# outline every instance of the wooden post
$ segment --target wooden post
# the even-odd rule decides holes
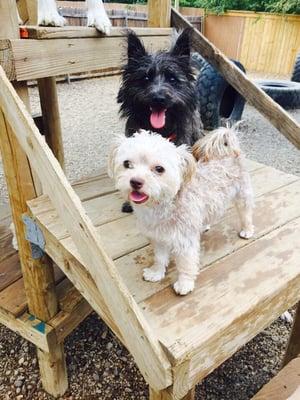
[[[53,153],[58,160],[64,170],[64,153],[63,148],[61,128],[60,121],[58,100],[56,86],[56,82],[55,77],[49,77],[47,78],[39,79],[38,84],[43,120],[44,128],[46,140]]]
[[[173,398],[168,389],[160,391],[161,392],[155,392],[153,389],[149,388],[149,400],[172,400]],[[194,388],[190,390],[181,400],[194,400],[195,398],[195,388]]]
[[[42,321],[46,322],[58,312],[58,304],[55,289],[54,274],[52,262],[46,255],[39,259],[33,259],[30,244],[25,238],[25,228],[22,219],[22,214],[28,211],[26,201],[36,197],[36,190],[32,176],[32,172],[27,158],[4,115],[1,110],[0,115],[0,146],[3,164],[11,206],[12,216],[15,227],[26,295],[28,303],[29,312]],[[55,396],[63,394],[67,387],[67,375],[62,346],[53,343],[50,354],[45,357],[41,357],[41,350],[38,350],[41,371],[49,371],[43,375],[47,377],[46,387],[49,392]],[[2,36],[7,32],[7,38],[18,38],[18,29],[13,29],[12,20],[17,25],[17,13],[15,0],[0,0],[0,11],[7,15],[7,20],[2,20],[1,32]],[[28,90],[26,82],[17,83],[13,85],[28,108],[29,104]],[[57,361],[53,362],[53,353]]]
[[[293,325],[288,344],[286,350],[282,366],[283,367],[289,363],[293,358],[297,357],[300,353],[300,301],[297,306],[297,308],[294,319]]]
[[[17,0],[17,3],[19,14],[24,24],[31,25],[37,25],[38,23],[38,0]]]
[[[149,0],[148,3],[148,27],[159,27],[163,28],[170,27],[171,19],[171,1],[169,0]]]

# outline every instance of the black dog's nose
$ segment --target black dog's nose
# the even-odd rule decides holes
[[[136,178],[132,178],[130,181],[130,183],[131,187],[135,190],[137,190],[141,189],[144,183],[145,182],[141,179]]]
[[[152,100],[152,105],[155,106],[164,106],[166,101],[166,100],[165,96],[159,93],[157,93],[153,95]]]

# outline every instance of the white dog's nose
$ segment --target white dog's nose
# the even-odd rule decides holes
[[[130,178],[130,183],[131,187],[135,190],[137,190],[141,189],[144,183],[144,180],[143,180],[139,178],[132,178],[131,180]]]

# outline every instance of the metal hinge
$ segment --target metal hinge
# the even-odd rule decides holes
[[[45,244],[45,240],[43,234],[41,230],[33,219],[27,215],[24,215],[22,218],[26,228],[25,232],[25,236],[26,240],[30,242],[31,248],[32,258],[34,259],[38,259],[44,256]]]

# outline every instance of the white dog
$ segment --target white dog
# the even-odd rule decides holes
[[[103,4],[103,0],[86,0],[87,5],[88,9],[87,16],[87,26],[94,26],[100,31],[106,34],[109,34],[111,26],[111,23],[108,17]],[[67,23],[65,20],[58,12],[55,0],[38,0],[38,25],[63,26]],[[19,23],[23,23],[22,22],[19,16]]]
[[[174,286],[176,293],[184,295],[192,291],[199,270],[200,260],[200,235],[207,224],[211,224],[220,218],[233,200],[238,210],[241,222],[240,236],[245,239],[251,238],[254,232],[252,221],[253,197],[249,174],[245,169],[243,157],[234,131],[226,128],[219,128],[196,143],[193,148],[193,156],[184,145],[176,146],[158,134],[142,131],[131,137],[120,137],[112,150],[109,160],[109,175],[115,178],[116,187],[122,194],[132,204],[141,232],[150,239],[154,248],[154,266],[144,269],[143,276],[145,280],[155,282],[163,279],[171,257],[175,259],[178,274],[178,278]]]

